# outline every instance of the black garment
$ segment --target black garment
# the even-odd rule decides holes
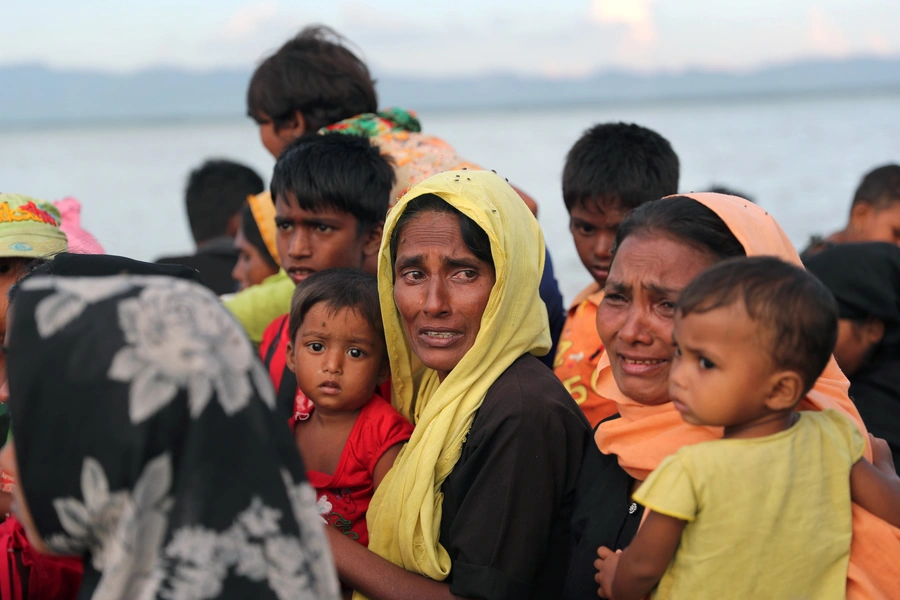
[[[539,359],[552,370],[558,343],[567,315],[566,308],[554,273],[553,266],[549,251],[545,249],[545,264],[539,288],[540,296],[547,308],[551,337],[551,350],[545,355]]]
[[[507,599],[559,599],[568,559],[570,533],[569,529],[574,500],[576,479],[585,449],[593,444],[588,423],[578,407],[552,372],[531,355],[525,355],[513,363],[490,388],[468,434],[460,459],[444,483],[440,541],[450,555],[452,566],[448,581],[451,592],[457,596],[492,600]]]
[[[177,257],[166,257],[156,260],[157,264],[182,265],[194,269],[199,272],[200,282],[218,295],[228,294],[236,291],[236,284],[231,275],[237,261],[239,252],[233,247],[233,238],[220,238],[206,244],[193,255]]]
[[[593,577],[597,574],[593,563],[597,558],[597,550],[601,545],[617,550],[626,548],[637,533],[644,510],[643,506],[631,500],[631,489],[634,479],[620,467],[616,456],[602,454],[592,439],[592,443],[586,453],[577,482],[575,507],[572,519],[572,539],[574,544],[563,596],[567,600],[585,600],[597,598],[598,585]],[[620,418],[616,415],[601,422]]]
[[[852,376],[849,392],[869,432],[875,436],[886,440],[890,446],[895,467],[900,475],[900,356],[886,357],[874,357],[878,359],[872,361]]]
[[[200,283],[199,275],[195,269],[179,265],[156,264],[139,261],[125,257],[113,255],[94,255],[67,253],[61,253],[56,255],[52,261],[47,261],[32,271],[28,276],[45,275],[72,277],[91,277],[125,275],[140,275],[169,276]]]
[[[896,467],[900,469],[900,377],[900,248],[892,244],[877,242],[840,244],[829,248],[805,260],[806,267],[830,289],[837,300],[841,319],[864,319],[872,317],[883,322],[885,327],[884,337],[857,372],[849,377],[851,385],[849,392],[868,430],[874,435],[889,441]]]
[[[303,463],[282,418],[274,412],[275,397],[266,372],[242,329],[211,292],[196,283],[168,277],[121,276],[113,277],[34,277],[23,283],[15,300],[8,355],[9,404],[19,468],[19,484],[27,497],[34,523],[51,552],[84,557],[85,573],[79,597],[158,598],[213,596],[220,599],[257,598],[338,599],[338,587],[322,525],[315,511],[315,493],[305,479]]]

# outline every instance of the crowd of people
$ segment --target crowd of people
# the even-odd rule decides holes
[[[532,197],[496,173],[459,156],[406,109],[380,110],[370,71],[339,35],[325,27],[309,27],[259,64],[248,87],[247,108],[276,163],[267,192],[261,175],[228,160],[209,160],[190,174],[185,203],[197,252],[150,263],[109,255],[81,228],[74,199],[56,205],[18,194],[0,194],[0,366],[2,503],[0,593],[2,599],[435,599],[897,598],[900,579],[900,195],[900,164],[887,164],[866,174],[855,196],[846,227],[798,253],[773,217],[753,202],[723,190],[687,194],[679,190],[679,157],[664,136],[638,124],[592,123],[566,156],[561,188],[577,253],[594,281],[565,307]]]

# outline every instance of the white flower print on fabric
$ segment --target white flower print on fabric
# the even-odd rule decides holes
[[[94,568],[102,574],[91,600],[106,600],[151,597],[158,583],[153,576],[155,557],[163,541],[172,500],[168,495],[172,485],[172,468],[170,456],[166,453],[148,462],[130,494],[122,491],[110,493],[108,480],[102,466],[96,459],[89,457],[84,459],[81,481],[83,504],[74,498],[57,499],[52,502],[66,535],[51,535],[47,541],[48,548],[57,552],[90,551]]]
[[[38,333],[43,338],[50,337],[78,318],[90,304],[94,303],[124,292],[132,287],[131,283],[120,278],[105,277],[101,278],[39,278],[26,283],[25,289],[55,289],[56,293],[41,300],[34,311]]]
[[[280,528],[282,511],[268,506],[258,497],[254,497],[249,507],[239,514],[231,527],[223,532],[216,532],[201,526],[191,526],[178,529],[164,550],[162,563],[157,566],[156,580],[160,581],[159,596],[168,600],[202,600],[216,597],[222,592],[223,582],[229,573],[258,582],[266,582],[280,600],[322,599],[337,599],[339,594],[336,577],[329,559],[324,569],[318,554],[311,552],[306,539],[282,534]],[[319,529],[318,533],[324,542],[323,532]]]
[[[319,517],[323,523],[327,523],[325,516],[331,513],[333,508],[332,504],[324,494],[318,498],[316,502],[316,510]]]
[[[258,365],[251,347],[237,323],[221,307],[213,294],[198,294],[193,284],[174,280],[167,286],[158,285],[144,288],[139,296],[123,300],[119,305],[119,324],[125,335],[126,345],[114,357],[108,375],[112,380],[130,382],[129,399],[129,414],[133,423],[140,423],[154,414],[174,399],[180,389],[187,389],[191,416],[196,419],[206,407],[214,393],[226,414],[233,415],[248,405],[255,385],[266,404],[274,408],[274,394],[262,367]],[[181,293],[188,287],[192,293]]]

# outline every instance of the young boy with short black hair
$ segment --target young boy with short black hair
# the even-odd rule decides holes
[[[617,411],[615,404],[593,393],[590,381],[603,347],[596,326],[596,315],[612,259],[611,250],[618,226],[629,211],[644,203],[677,193],[679,174],[679,160],[669,142],[654,131],[635,124],[617,123],[598,124],[585,132],[568,153],[563,175],[563,198],[570,215],[570,227],[579,257],[595,280],[578,295],[571,305],[558,346],[553,370],[578,403],[593,426]]]

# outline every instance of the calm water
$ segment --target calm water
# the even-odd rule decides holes
[[[671,141],[682,163],[681,190],[698,192],[717,182],[744,191],[775,215],[795,244],[803,244],[810,233],[833,231],[844,223],[852,194],[862,174],[874,166],[900,160],[900,93],[851,97],[793,98],[640,104],[634,105],[471,112],[420,112],[425,130],[444,137],[464,156],[501,173],[533,195],[540,204],[541,219],[565,297],[569,299],[590,280],[577,258],[567,228],[567,214],[561,198],[560,178],[565,154],[587,126],[612,119],[635,122],[657,130]],[[181,198],[187,172],[208,157],[224,157],[248,163],[269,178],[273,161],[261,146],[251,121],[244,119],[217,123],[177,123],[127,127],[91,126],[0,131],[0,189],[53,200],[70,194],[83,200],[83,223],[110,252],[146,259],[189,250],[192,245]]]

